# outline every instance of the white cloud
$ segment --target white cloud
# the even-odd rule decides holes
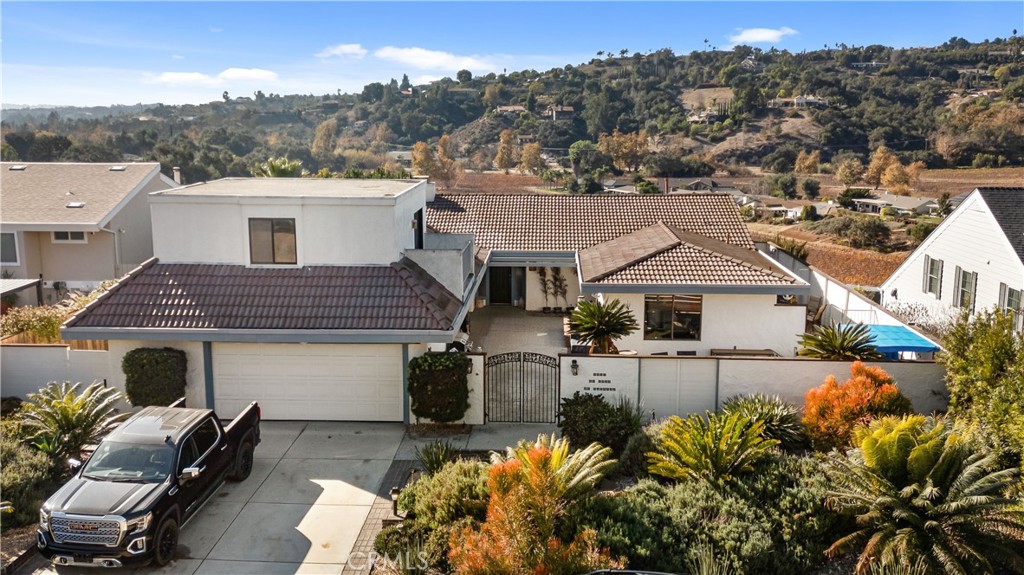
[[[739,29],[738,33],[734,35],[730,35],[728,38],[732,45],[766,43],[777,43],[787,36],[798,34],[796,30],[785,26],[777,29],[765,28],[759,28]]]
[[[174,54],[170,57],[174,60],[183,60],[184,58],[184,56],[179,54]]]
[[[415,85],[419,85],[426,84],[440,80],[446,76],[432,75],[421,75],[411,79],[411,83]]]
[[[198,72],[166,72],[154,75],[147,75],[147,83],[160,84],[170,86],[218,86],[225,85],[229,82],[277,82],[278,74],[272,71],[255,68],[248,69],[242,68],[229,68],[214,76]]]
[[[375,51],[374,54],[377,58],[394,61],[421,69],[430,70],[449,70],[490,68],[491,64],[475,56],[459,56],[451,53],[426,49],[417,47],[405,48],[386,46]]]
[[[368,51],[359,44],[341,44],[327,47],[320,51],[315,56],[319,58],[342,57],[351,57],[359,59],[365,57]]]

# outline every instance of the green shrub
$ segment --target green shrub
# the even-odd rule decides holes
[[[720,416],[707,411],[703,417],[695,414],[684,420],[674,415],[665,423],[659,443],[660,451],[648,454],[650,473],[671,479],[699,478],[713,484],[721,484],[733,481],[740,475],[752,471],[754,464],[767,457],[779,441],[763,437],[764,422],[753,422],[738,413]]]
[[[402,490],[398,504],[400,509],[410,512],[416,523],[429,531],[450,524],[462,517],[471,517],[482,521],[485,517],[489,496],[487,484],[489,466],[481,461],[460,459],[449,463],[432,475],[420,477],[416,482]]]
[[[938,224],[929,222],[920,222],[909,226],[908,231],[909,235],[918,243],[922,242],[936,228]]]
[[[783,455],[758,465],[753,472],[731,486],[717,487],[703,481],[685,480],[673,486],[665,486],[646,479],[624,491],[595,497],[569,509],[566,529],[573,532],[590,527],[598,532],[598,546],[608,548],[612,556],[625,556],[630,568],[689,574],[701,547],[714,548],[720,567],[729,567],[733,572],[766,575],[787,575],[810,572],[825,559],[823,552],[831,541],[835,530],[845,526],[844,519],[825,507],[825,496],[829,483],[823,464],[814,458]]]
[[[167,406],[182,397],[185,393],[187,368],[187,358],[184,351],[171,348],[137,348],[126,353],[122,361],[122,369],[126,377],[125,389],[129,402],[134,406]]]
[[[0,515],[0,529],[4,530],[31,524],[38,520],[38,510],[52,489],[56,467],[56,462],[44,453],[6,435],[0,436],[0,450],[2,457],[0,464],[0,492],[5,500],[11,502],[13,513]]]
[[[441,440],[436,440],[420,448],[416,447],[415,452],[417,459],[427,473],[432,475],[442,468],[448,463],[458,458],[458,451],[450,442]]]
[[[374,543],[374,550],[380,555],[392,558],[409,556],[415,565],[425,568],[424,572],[437,573],[451,573],[452,569],[448,559],[451,535],[460,532],[466,527],[477,525],[471,518],[463,518],[431,531],[412,521],[406,521],[401,524],[386,527],[379,532]],[[422,557],[424,564],[416,562]]]
[[[603,396],[594,394],[575,392],[572,397],[562,399],[559,413],[560,417],[559,426],[562,434],[573,446],[584,447],[596,442],[612,449],[614,455],[621,453],[630,437],[641,430],[643,415],[641,408],[623,397],[616,405],[611,405]]]
[[[784,401],[776,395],[756,394],[734,396],[723,403],[721,411],[722,415],[738,413],[752,421],[759,421],[764,423],[764,436],[779,441],[783,449],[794,450],[804,447],[806,442],[800,411],[798,407]]]
[[[644,427],[639,431],[630,436],[619,458],[619,462],[615,472],[619,475],[623,475],[628,477],[641,478],[649,477],[647,454],[658,450],[658,442],[661,435],[662,422],[652,422]]]
[[[465,353],[453,352],[444,353],[428,353],[412,359],[409,363],[409,381],[408,388],[411,400],[411,408],[414,415],[440,423],[454,422],[462,418],[469,409],[469,391],[467,374],[472,365],[471,359]]]

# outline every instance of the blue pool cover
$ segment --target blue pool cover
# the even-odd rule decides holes
[[[879,352],[889,355],[899,352],[938,352],[940,348],[915,332],[904,326],[869,324],[865,324]]]

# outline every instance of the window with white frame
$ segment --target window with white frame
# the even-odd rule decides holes
[[[87,237],[85,231],[52,231],[52,243],[87,243]]]
[[[287,218],[249,218],[250,249],[250,260],[252,264],[297,264],[295,219]]]
[[[645,340],[700,340],[701,336],[702,302],[702,295],[645,295],[644,336]]]
[[[975,305],[978,277],[977,273],[964,270],[958,266],[955,273],[954,298],[954,306],[966,309],[973,313]]]
[[[4,232],[0,234],[0,263],[10,265],[19,265],[16,233],[12,232]]]
[[[924,262],[924,272],[922,284],[922,288],[923,292],[933,294],[937,299],[941,299],[942,289],[942,281],[943,261],[938,259],[933,259],[926,255]]]
[[[999,307],[1009,314],[1013,315],[1014,323],[1017,331],[1024,331],[1024,298],[1021,297],[1024,290],[1011,288],[1006,283],[1000,283],[999,300]]]

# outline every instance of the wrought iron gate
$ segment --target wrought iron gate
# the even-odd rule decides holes
[[[485,407],[487,420],[493,422],[553,423],[556,419],[559,393],[558,384],[558,358],[531,352],[510,352],[489,356],[486,360],[486,380]]]

